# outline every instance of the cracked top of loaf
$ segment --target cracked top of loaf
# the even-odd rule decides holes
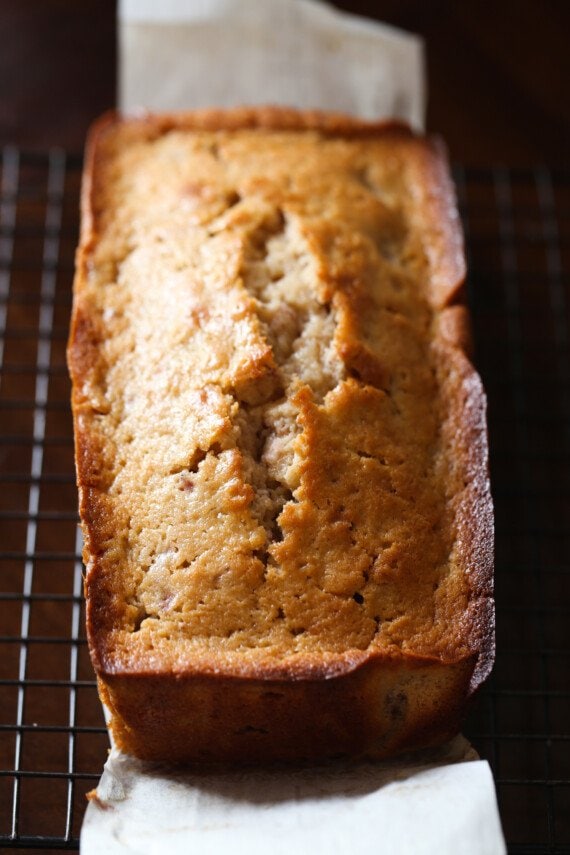
[[[283,677],[338,673],[372,656],[434,658],[447,663],[475,656],[479,680],[490,664],[491,509],[487,479],[483,392],[466,353],[469,335],[460,292],[464,274],[461,238],[444,157],[437,145],[395,125],[373,126],[337,117],[271,109],[117,121],[111,116],[98,125],[83,196],[83,222],[69,359],[72,376],[78,474],[87,571],[89,641],[96,668],[103,673],[194,673]]]

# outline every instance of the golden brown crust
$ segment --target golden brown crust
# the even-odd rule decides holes
[[[462,231],[456,204],[454,190],[447,166],[446,150],[441,140],[434,138],[429,141],[429,145],[419,151],[415,164],[419,197],[417,201],[417,216],[422,225],[431,274],[429,287],[432,305],[436,309],[442,309],[462,298],[462,290],[466,273]]]
[[[455,405],[449,428],[454,432],[453,451],[462,462],[463,489],[458,485],[455,509],[457,516],[456,552],[469,582],[470,596],[465,615],[461,618],[478,651],[478,657],[472,678],[471,689],[475,690],[489,675],[494,659],[493,544],[493,511],[489,487],[488,454],[486,423],[485,398],[480,378],[462,351],[455,349],[449,356],[451,389],[448,394]]]
[[[453,736],[460,726],[472,663],[466,661],[448,666],[412,658],[405,660],[369,661],[339,677],[275,680],[263,675],[260,679],[234,680],[215,675],[175,682],[167,676],[132,674],[125,678],[108,677],[99,683],[103,701],[113,713],[113,736],[119,748],[142,758],[178,764],[220,764],[269,762],[273,760],[302,762],[329,757],[362,756],[378,759],[437,744]],[[208,714],[196,713],[207,708]]]
[[[331,136],[344,136],[349,137],[370,136],[387,132],[410,138],[414,135],[408,125],[398,120],[368,121],[338,113],[315,110],[299,110],[282,106],[268,105],[256,107],[240,107],[223,109],[207,108],[184,112],[154,114],[140,111],[129,116],[122,116],[114,111],[108,111],[92,124],[88,142],[91,156],[100,140],[100,135],[105,133],[114,126],[128,124],[133,135],[141,138],[152,139],[174,130],[209,131],[209,132],[254,129],[282,131],[298,131],[315,130]]]
[[[465,271],[461,234],[442,145],[417,138],[398,123],[371,124],[341,116],[276,108],[250,108],[123,120],[111,114],[100,119],[90,134],[82,196],[82,223],[68,359],[72,378],[80,509],[85,537],[87,614],[90,649],[104,699],[113,713],[113,730],[120,747],[141,757],[186,762],[256,759],[299,759],[348,753],[385,756],[440,741],[456,732],[466,699],[488,675],[493,659],[492,512],[488,481],[484,392],[468,357],[470,341],[466,309],[460,302]],[[289,588],[302,585],[308,560],[313,579],[339,607],[314,632],[303,626],[308,642],[297,649],[263,644],[249,650],[190,645],[177,623],[160,635],[136,633],[155,594],[147,592],[139,574],[123,571],[131,537],[132,515],[117,499],[117,460],[124,453],[104,426],[111,407],[106,392],[110,369],[96,287],[88,283],[91,269],[108,271],[98,282],[116,282],[121,261],[132,249],[120,223],[113,233],[118,255],[105,250],[107,186],[116,152],[178,132],[313,132],[332,140],[386,140],[400,159],[409,191],[398,199],[400,214],[384,203],[353,202],[357,232],[339,232],[333,221],[309,219],[302,236],[317,262],[321,300],[331,304],[337,320],[337,353],[347,375],[337,388],[300,388],[291,396],[307,457],[293,492],[298,502],[286,502],[277,520],[285,539],[267,545],[262,529],[251,528],[252,554],[272,556],[264,572],[261,558],[236,557],[233,588],[244,601],[241,621],[248,608],[288,620],[295,635]],[[443,424],[431,423],[412,442],[432,443],[438,434],[445,453],[434,458],[434,480],[445,485],[446,497],[419,492],[417,544],[391,545],[383,564],[373,558],[373,515],[411,514],[419,486],[412,469],[394,469],[395,482],[377,507],[348,501],[363,477],[383,491],[385,469],[368,465],[379,449],[358,426],[362,417],[385,418],[400,347],[415,349],[424,323],[431,323],[431,340],[420,361],[429,354],[431,373],[425,365],[425,389],[439,388],[437,408]],[[253,314],[248,323],[249,355],[221,378],[220,393],[205,387],[201,393],[208,418],[218,418],[212,434],[217,456],[197,454],[194,469],[186,465],[179,490],[192,494],[196,472],[224,464],[225,508],[246,525],[256,495],[245,474],[246,447],[233,451],[230,435],[236,423],[223,401],[229,389],[244,413],[270,402],[282,392],[285,368],[276,359],[279,338],[269,347]],[[391,357],[379,349],[375,302],[366,290],[378,261],[367,235],[386,235],[388,256],[399,240],[402,216],[411,235],[404,251],[424,290],[425,320],[410,322],[401,314],[390,315],[383,330],[395,337]],[[375,602],[401,595],[401,583],[394,579],[388,557],[408,581],[408,601],[419,603],[416,622],[373,619]],[[270,207],[258,210],[255,242],[283,234],[283,223]],[[278,202],[291,223],[306,214],[292,195]],[[185,185],[190,203],[211,204],[200,182]],[[252,256],[236,274],[246,278],[259,268],[257,243],[251,243]],[[191,322],[206,328],[211,310],[197,304]],[[353,437],[360,458],[350,467],[343,437]],[[346,504],[329,475],[336,466],[349,497]],[[245,184],[269,200],[261,175]],[[280,588],[274,564],[288,568],[288,588]],[[317,615],[322,597],[317,586],[306,615]],[[426,576],[416,579],[413,569],[428,559],[433,564]],[[382,446],[396,454],[398,438],[387,432]],[[234,229],[251,220],[252,210],[234,217]],[[331,643],[337,623],[348,640]],[[264,596],[263,577],[268,571],[273,593]],[[320,550],[327,557],[321,569],[311,563]],[[352,523],[337,518],[348,502]],[[360,165],[364,185],[377,180]],[[224,190],[223,211],[235,191]],[[230,242],[226,270],[234,269]],[[283,319],[271,320],[280,336]],[[328,471],[313,463],[327,458]],[[449,568],[440,569],[450,548]],[[201,603],[210,595],[202,586]]]

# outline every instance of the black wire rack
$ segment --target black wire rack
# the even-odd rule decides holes
[[[492,476],[497,528],[496,575],[498,655],[493,677],[477,699],[466,725],[466,733],[493,768],[503,823],[510,853],[570,853],[570,707],[568,627],[570,614],[570,173],[539,167],[534,170],[456,170],[456,182],[466,230],[470,270],[469,287],[477,350],[476,359],[488,393]],[[87,794],[95,785],[105,761],[108,741],[84,638],[80,546],[77,525],[72,438],[65,354],[77,229],[81,160],[58,149],[31,154],[8,146],[2,152],[0,184],[0,804],[0,848],[76,850]]]

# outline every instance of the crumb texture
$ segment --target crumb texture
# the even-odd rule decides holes
[[[114,651],[192,650],[201,656],[216,651],[283,658],[294,655],[394,649],[441,655],[468,643],[450,635],[450,622],[468,608],[469,590],[457,552],[455,510],[464,483],[451,458],[449,384],[457,383],[429,292],[430,269],[408,150],[381,137],[345,139],[309,131],[187,131],[175,128],[156,136],[122,139],[120,128],[103,139],[92,196],[95,238],[84,251],[84,269],[76,296],[75,332],[70,349],[79,440],[78,462],[95,613]]]

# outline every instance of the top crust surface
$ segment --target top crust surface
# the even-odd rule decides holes
[[[396,125],[378,126],[334,116],[266,108],[127,120],[103,119],[91,136],[83,195],[83,220],[69,349],[81,514],[86,541],[89,645],[99,673],[173,673],[296,678],[344,673],[374,659],[476,660],[474,686],[487,675],[492,658],[491,553],[492,536],[483,391],[465,352],[469,337],[465,310],[460,302],[464,270],[461,236],[444,155],[439,146]]]

